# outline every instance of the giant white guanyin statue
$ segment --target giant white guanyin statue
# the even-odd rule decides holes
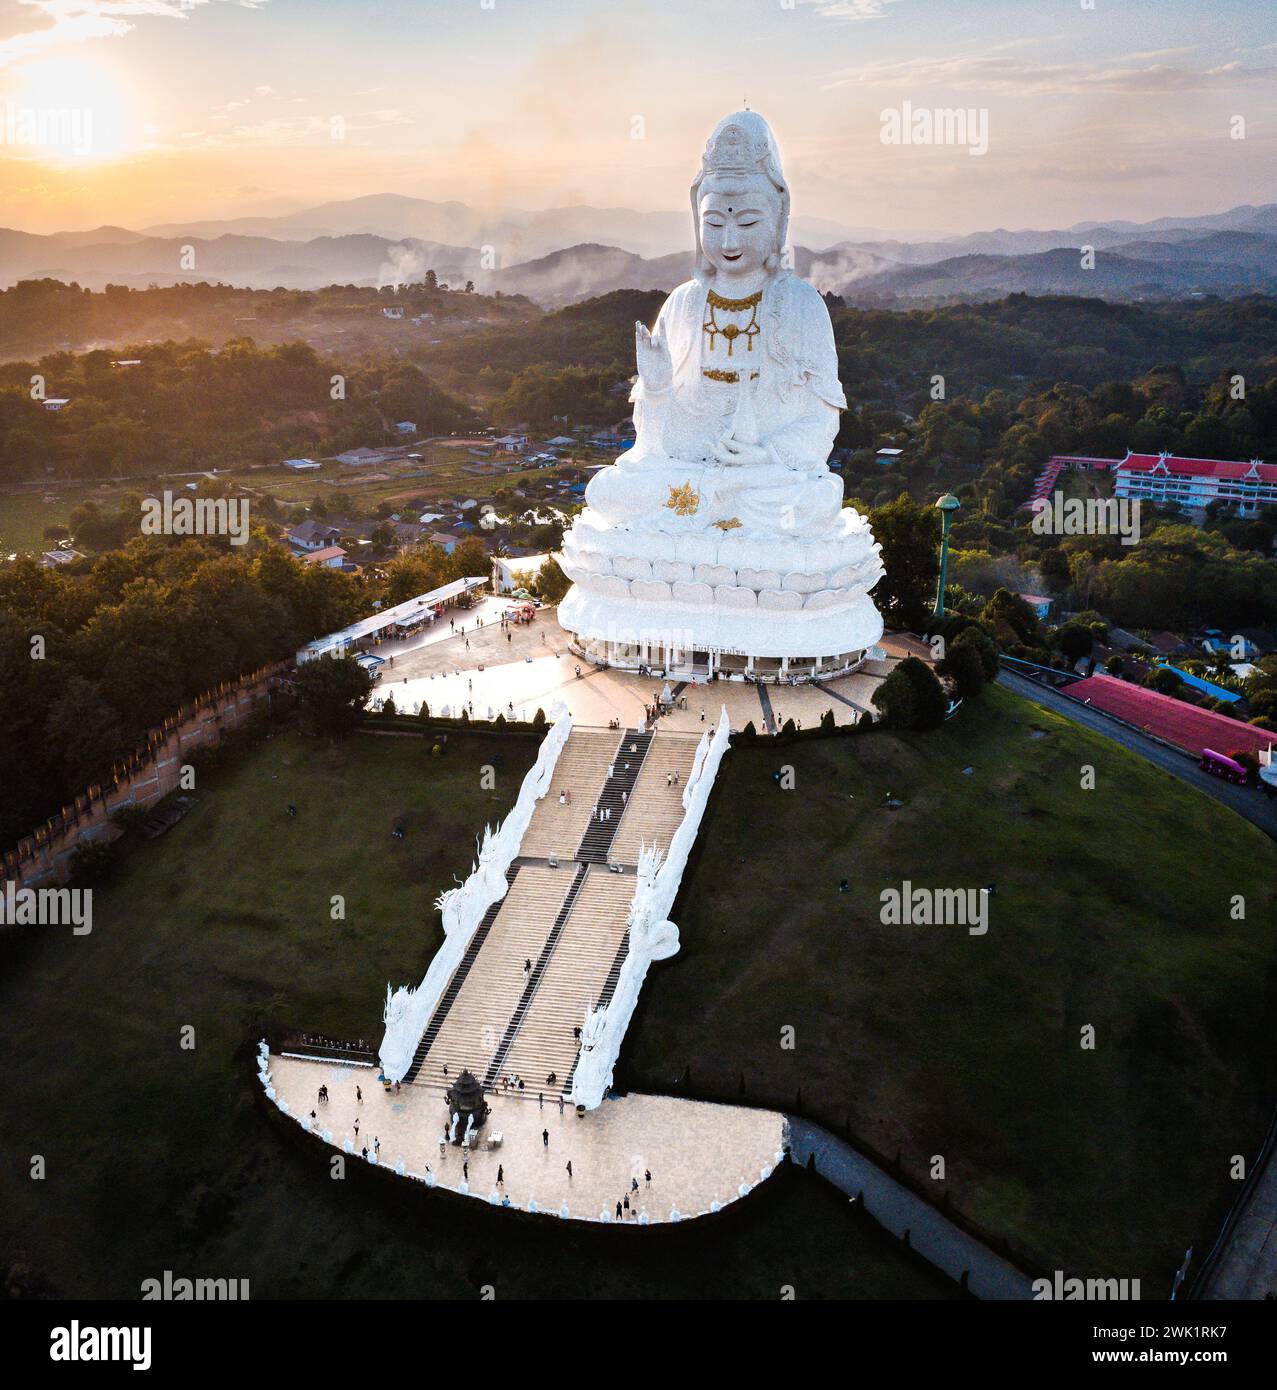
[[[635,445],[589,482],[583,511],[565,536],[561,564],[575,584],[559,608],[559,619],[589,656],[623,661],[625,644],[642,642],[647,661],[672,667],[692,652],[710,654],[709,663],[773,673],[784,657],[795,671],[829,674],[859,660],[884,630],[868,592],[884,572],[866,519],[842,504],[842,484],[826,465],[844,406],[829,312],[819,293],[783,265],[790,201],[772,131],[758,113],[743,110],[723,119],[710,136],[691,197],[696,244],[695,277],[672,291],[651,331],[636,324]],[[734,663],[714,659],[720,653],[736,654]]]

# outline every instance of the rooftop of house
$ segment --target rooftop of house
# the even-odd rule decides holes
[[[347,553],[341,546],[331,546],[309,552],[300,557],[304,563],[309,565],[324,564],[336,559],[344,559]]]
[[[1191,649],[1191,644],[1187,643],[1183,638],[1170,631],[1163,630],[1150,633],[1147,644],[1159,652],[1168,653]]]
[[[288,534],[290,539],[296,542],[309,545],[321,540],[340,535],[343,528],[329,519],[309,519],[289,528]]]

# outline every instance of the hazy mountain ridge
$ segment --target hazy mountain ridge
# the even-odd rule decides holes
[[[821,283],[823,265],[810,278],[822,288],[836,288],[850,303],[867,304],[894,300],[922,304],[957,299],[995,299],[1010,293],[1065,294],[1121,299],[1170,299],[1210,294],[1228,297],[1257,292],[1277,293],[1277,237],[1235,233],[1214,233],[1204,238],[1176,243],[1138,242],[1112,249],[1096,249],[1093,267],[1085,268],[1077,248],[1060,248],[1024,255],[969,254],[927,264],[889,267],[837,285]]]
[[[0,285],[49,276],[99,290],[109,283],[139,286],[206,280],[257,289],[312,289],[335,283],[378,286],[420,281],[429,269],[454,288],[470,280],[483,292],[521,293],[550,308],[622,288],[668,289],[690,276],[691,249],[649,255],[633,248],[646,243],[686,245],[686,215],[584,207],[505,215],[507,224],[463,203],[433,203],[391,194],[325,204],[285,216],[175,225],[139,232],[114,226],[45,236],[0,228]],[[924,303],[956,298],[996,298],[1011,292],[1081,294],[1125,298],[1277,292],[1277,204],[1236,207],[1228,212],[1145,223],[1082,223],[1057,231],[996,229],[943,240],[851,239],[812,245],[801,238],[802,218],[794,223],[794,269],[815,285],[861,303]],[[501,268],[486,270],[502,241],[500,227],[534,245],[558,235],[574,238],[533,256],[496,255]],[[277,233],[289,227],[315,234],[286,240],[259,230],[267,226]],[[1082,247],[1095,249],[1095,269],[1081,269]],[[448,233],[448,237],[420,237],[415,230],[428,226]],[[393,236],[367,230],[400,219]],[[617,238],[581,234],[598,226],[617,233]]]
[[[394,194],[379,194],[323,204],[291,214],[162,224],[142,229],[147,236],[213,238],[226,234],[267,237],[285,241],[308,240],[321,236],[367,234],[394,240],[413,238],[445,244],[492,248],[499,262],[506,265],[535,259],[580,244],[607,244],[650,259],[671,253],[687,243],[690,212],[641,212],[626,208],[598,208],[586,205],[531,211],[516,209],[475,207],[459,202],[436,202]],[[820,248],[851,237],[877,235],[872,229],[852,228],[824,219],[800,217],[794,221],[793,236]]]

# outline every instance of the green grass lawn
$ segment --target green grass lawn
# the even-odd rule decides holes
[[[1103,740],[996,687],[937,733],[737,747],[725,760],[699,860],[675,910],[684,948],[651,974],[622,1055],[624,1079],[639,1088],[677,1090],[688,1065],[694,1093],[794,1107],[801,1088],[801,1110],[901,1163],[919,1187],[1046,1266],[1075,1274],[1141,1277],[1146,1296],[1164,1297],[1186,1246],[1209,1236],[1237,1186],[1227,1178],[1230,1155],[1256,1153],[1273,1102],[1277,846],[1223,807]],[[883,926],[879,893],[906,880],[927,888],[996,885],[985,937],[955,926]],[[770,774],[784,763],[795,768],[796,789],[778,790]],[[933,1154],[946,1159],[945,1183],[927,1177]],[[1245,921],[1230,919],[1231,895],[1245,895]],[[1081,767],[1096,768],[1096,789],[1081,789]],[[1080,1047],[1080,1029],[1095,1026],[1095,1050]],[[784,1027],[796,1030],[793,1050],[780,1046]]]
[[[0,495],[0,559],[12,553],[33,554],[51,548],[54,543],[45,540],[43,534],[45,527],[56,524],[66,525],[76,503],[74,499],[44,504],[41,494]]]
[[[422,739],[360,736],[337,748],[287,732],[246,750],[201,780],[199,805],[162,840],[138,845],[94,896],[94,932],[84,939],[49,929],[0,934],[0,1053],[7,1061],[0,1111],[0,1271],[21,1263],[45,1286],[65,1296],[137,1298],[141,1280],[163,1274],[250,1279],[253,1297],[477,1297],[480,1284],[493,1283],[499,1296],[778,1296],[786,1284],[803,1297],[950,1297],[952,1289],[851,1214],[845,1201],[807,1175],[790,1173],[723,1220],[640,1237],[506,1215],[383,1180],[330,1181],[324,1158],[271,1116],[256,1094],[252,1045],[265,1026],[283,1024],[378,1041],[385,984],[418,980],[441,938],[431,901],[471,866],[476,832],[505,815],[536,752],[533,739],[452,735],[448,756],[432,760]],[[330,918],[332,895],[345,896],[346,921]],[[479,786],[484,764],[498,768],[494,791]],[[28,1177],[35,1153],[48,1164],[45,1181]],[[195,1028],[194,1051],[179,1046],[185,1025]],[[389,834],[400,817],[407,826],[402,843]]]

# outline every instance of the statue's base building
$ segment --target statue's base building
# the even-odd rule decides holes
[[[624,550],[647,549],[662,551],[652,557],[608,554],[601,546],[621,542],[621,535],[597,532],[586,516],[566,535],[561,563],[575,584],[559,608],[559,623],[574,636],[573,649],[591,663],[676,677],[737,676],[760,681],[830,678],[856,668],[873,650],[883,633],[883,622],[867,592],[883,572],[876,547],[864,519],[845,508],[848,535],[839,543],[807,546],[800,567],[783,571],[767,566],[785,562],[786,542],[707,541],[700,537],[643,537],[649,546],[621,545]],[[831,567],[817,566],[822,551]]]

